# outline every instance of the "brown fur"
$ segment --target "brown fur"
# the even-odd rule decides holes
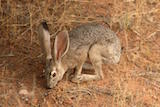
[[[46,75],[48,75],[56,69],[56,71],[57,75],[53,77],[51,76],[46,76],[48,87],[50,88],[54,87],[57,83],[59,81],[63,78],[64,73],[70,68],[71,69],[76,68],[74,77],[72,78],[72,82],[80,83],[81,82],[86,81],[103,79],[104,78],[102,68],[102,64],[105,63],[118,63],[120,59],[121,51],[121,47],[120,42],[118,38],[114,32],[107,28],[99,24],[87,24],[79,26],[68,33],[67,31],[62,31],[64,32],[57,35],[55,40],[59,39],[58,40],[54,45],[54,51],[58,53],[53,56],[59,59],[58,61],[54,60],[52,65],[51,65],[49,70],[46,70]],[[82,74],[82,68],[86,61],[87,61],[89,60],[95,71],[95,75],[87,74]],[[46,53],[51,54],[46,50],[49,49],[50,51],[50,47],[44,47],[46,48],[44,53]]]

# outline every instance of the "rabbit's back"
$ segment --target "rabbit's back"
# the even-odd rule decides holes
[[[113,42],[118,39],[115,33],[109,29],[105,27],[102,25],[94,23],[89,23],[91,24],[86,24],[79,26],[75,28],[71,31],[69,32],[70,40],[70,45],[73,49],[74,48],[81,46],[89,46],[95,43],[100,43],[105,44],[107,43],[108,45],[108,41],[112,40]]]

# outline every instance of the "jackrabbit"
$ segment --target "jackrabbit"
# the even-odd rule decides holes
[[[79,83],[85,81],[95,80],[99,80],[104,78],[102,70],[102,64],[111,63],[118,63],[120,59],[121,51],[121,47],[119,38],[118,38],[114,32],[107,28],[99,24],[94,23],[90,23],[79,26],[75,28],[69,32],[65,30],[59,33],[56,37],[54,43],[53,57],[52,58],[51,49],[50,36],[48,28],[46,22],[42,22],[39,26],[39,36],[41,47],[44,53],[46,59],[46,63],[45,74],[47,81],[47,87],[50,88],[54,88],[58,81],[60,81],[63,77],[64,73],[70,68],[70,69],[75,68],[75,74],[73,78],[70,80],[73,82]],[[95,75],[87,74],[81,74],[83,65],[88,60],[90,61],[95,71]]]

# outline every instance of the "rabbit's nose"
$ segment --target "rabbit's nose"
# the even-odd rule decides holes
[[[47,89],[51,89],[55,86],[53,84],[49,83],[47,83]]]
[[[47,85],[47,89],[52,89],[53,87],[53,85]]]
[[[50,81],[48,82],[47,83],[47,88],[50,89],[54,88],[56,86],[57,82]]]

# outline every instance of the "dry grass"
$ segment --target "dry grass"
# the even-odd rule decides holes
[[[160,107],[160,30],[160,0],[100,0],[102,1],[94,0],[55,0],[39,1],[41,0],[33,1],[32,0],[26,1],[0,0],[0,88],[0,107],[13,106],[18,106],[22,107],[27,106],[31,106],[35,107],[40,106],[44,107],[61,106],[72,106],[77,107],[81,106],[112,107],[130,107],[134,106],[139,107]],[[41,53],[39,43],[37,37],[37,26],[43,19],[47,20],[53,40],[56,34],[64,29],[70,30],[78,25],[85,23],[96,22],[104,24],[114,30],[121,40],[123,51],[120,63],[116,65],[104,65],[105,80],[78,84],[74,84],[64,78],[55,89],[49,90],[45,90],[45,82],[43,76],[43,70],[44,64],[41,60]],[[20,91],[25,94],[26,95],[21,95]]]

